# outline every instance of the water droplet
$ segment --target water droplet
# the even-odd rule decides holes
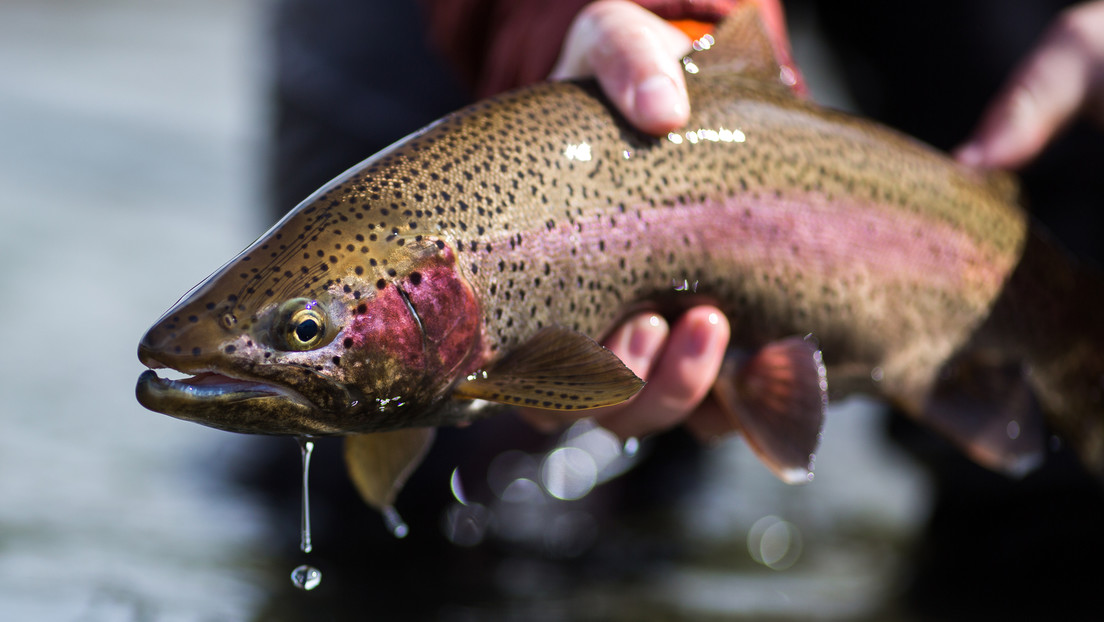
[[[312,590],[320,584],[322,576],[320,570],[314,567],[305,564],[297,567],[293,570],[290,576],[292,582],[295,587],[304,590]]]
[[[623,453],[627,456],[635,456],[638,452],[640,448],[640,442],[638,438],[634,437],[630,437],[625,440],[623,447]]]
[[[801,555],[802,541],[800,532],[795,525],[773,515],[763,517],[754,523],[748,531],[747,540],[749,554],[755,561],[775,570],[784,570],[792,566]]]
[[[462,505],[468,505],[467,498],[463,490],[462,484],[459,473],[459,468],[454,468],[454,469],[450,478],[450,489],[455,499]]]
[[[805,483],[809,482],[813,480],[813,473],[806,468],[800,467],[789,467],[781,470],[778,475],[784,482],[791,485]]]
[[[563,447],[553,451],[547,455],[541,469],[541,480],[550,495],[562,500],[577,500],[589,494],[596,484],[598,477],[598,470],[593,458],[587,451],[576,447]]]
[[[787,86],[794,86],[797,82],[797,75],[795,70],[791,67],[784,65],[780,67],[779,78],[782,83]]]
[[[491,462],[487,470],[487,483],[494,494],[501,498],[509,487],[519,478],[523,478],[535,481],[539,478],[539,463],[535,457],[527,453],[516,450],[509,450],[498,455]]]
[[[532,480],[525,478],[518,478],[505,487],[500,496],[502,500],[507,503],[530,504],[538,504],[543,498],[543,492],[539,485]]]
[[[312,551],[309,502],[309,475],[310,461],[314,446],[313,440],[305,436],[296,438],[301,450],[302,466],[302,494],[301,517],[301,534],[300,548],[302,552],[307,553]]]
[[[382,513],[385,524],[394,537],[401,539],[406,537],[409,532],[409,528],[393,506],[387,506],[382,509]]]

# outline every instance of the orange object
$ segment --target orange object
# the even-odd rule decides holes
[[[670,24],[676,27],[693,40],[697,40],[708,34],[712,33],[716,24],[711,22],[707,22],[687,19],[682,19],[678,20],[669,20]]]

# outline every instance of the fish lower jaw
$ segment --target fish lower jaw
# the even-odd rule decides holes
[[[245,399],[255,394],[262,394],[280,396],[313,407],[312,403],[297,392],[265,382],[237,378],[213,371],[201,371],[191,374],[171,370],[167,373],[163,372],[164,377],[151,369],[140,375],[140,383],[144,377],[158,383],[166,390],[179,392],[194,399],[212,399],[235,396]],[[175,378],[169,376],[180,376]]]
[[[212,371],[201,371],[179,378],[161,377],[151,368],[140,375],[136,387],[136,395],[139,402],[148,409],[174,417],[229,431],[257,434],[293,434],[324,435],[338,432],[317,421],[318,408],[307,398],[292,389],[255,380],[236,378]]]

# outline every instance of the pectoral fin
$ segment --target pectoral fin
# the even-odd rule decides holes
[[[815,451],[819,443],[827,401],[827,385],[824,366],[817,346],[810,339],[793,337],[768,344],[743,362],[731,356],[723,365],[712,394],[727,416],[732,427],[742,432],[749,445],[768,468],[787,483],[801,483],[809,480]]]
[[[351,478],[365,502],[374,508],[381,511],[393,505],[395,498],[409,477],[423,459],[431,444],[435,434],[435,428],[407,428],[392,431],[350,436],[345,439],[345,460]]]
[[[501,360],[490,370],[473,374],[456,388],[454,396],[463,399],[480,399],[519,406],[567,411],[590,409],[620,403],[630,398],[645,384],[610,351],[583,334],[563,327],[555,326],[544,328]]]

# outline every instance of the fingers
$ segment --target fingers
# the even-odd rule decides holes
[[[669,334],[669,329],[665,320],[653,313],[637,314],[623,323],[603,342],[624,364],[638,376],[646,379],[653,362],[661,350]],[[545,432],[555,432],[568,422],[580,417],[590,416],[603,412],[608,412],[607,409],[565,412],[539,409],[522,409],[518,412],[522,418],[538,429]]]
[[[690,51],[690,41],[683,33],[654,14],[627,0],[599,0],[586,6],[577,17],[567,35],[563,49],[550,78],[563,79],[593,75],[616,107],[633,125],[646,132],[659,135],[681,127],[689,119],[689,103],[683,71],[678,59]]]
[[[602,426],[623,438],[643,436],[668,429],[685,422],[699,439],[709,442],[732,432],[732,426],[716,404],[705,400],[713,385],[724,358],[730,334],[730,327],[724,315],[716,307],[703,306],[689,309],[671,329],[662,318],[654,314],[639,314],[625,322],[604,342],[635,374],[649,381],[639,393],[626,403],[600,409],[567,413],[536,409],[523,409],[518,413],[529,423],[542,431],[553,432],[580,415],[591,416]]]
[[[652,362],[644,377],[649,383],[627,403],[591,412],[599,424],[623,438],[641,436],[671,428],[685,421],[704,399],[713,385],[723,360],[730,333],[728,322],[719,310],[709,305],[691,309],[681,316],[672,329],[661,349],[653,343],[654,336],[641,335],[640,340],[646,348],[653,348]],[[628,338],[628,343],[610,343],[610,349],[624,359],[634,359],[634,365],[643,362],[647,354],[643,347],[635,354],[630,351],[634,336]],[[626,345],[630,345],[629,352],[620,351]]]
[[[1104,2],[1092,2],[1068,11],[1052,25],[1036,48],[1013,74],[1009,81],[986,110],[973,136],[955,151],[955,157],[964,164],[989,168],[1018,168],[1033,160],[1066,125],[1089,105],[1099,105],[1104,94]]]

